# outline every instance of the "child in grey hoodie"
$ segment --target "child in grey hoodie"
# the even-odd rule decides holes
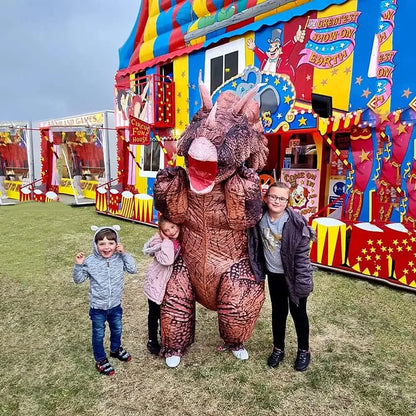
[[[89,297],[90,310],[89,315],[92,322],[92,346],[97,369],[101,374],[110,375],[114,374],[114,369],[108,360],[104,348],[105,325],[107,321],[110,329],[110,356],[126,362],[131,360],[130,354],[121,346],[122,324],[122,312],[121,303],[124,286],[124,272],[132,274],[137,273],[137,266],[133,257],[124,248],[119,239],[118,232],[121,228],[117,225],[112,227],[100,227],[92,226],[91,228],[95,233],[93,240],[93,253],[86,258],[83,252],[76,254],[73,270],[73,279],[75,283],[81,283],[90,278]]]

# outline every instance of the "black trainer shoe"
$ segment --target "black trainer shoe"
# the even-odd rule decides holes
[[[157,340],[153,340],[149,339],[147,345],[147,350],[153,355],[159,355],[160,350],[161,348]]]
[[[272,353],[269,357],[267,362],[269,367],[274,368],[276,367],[283,361],[284,357],[285,354],[283,350],[276,348],[274,348]]]
[[[110,356],[116,358],[120,360],[120,361],[127,362],[131,360],[131,356],[130,355],[124,348],[120,346],[118,350],[113,352],[110,352]]]
[[[112,366],[109,362],[107,358],[104,359],[98,362],[96,362],[96,368],[100,373],[101,374],[110,376],[114,374],[115,372]]]
[[[308,368],[310,361],[311,356],[310,351],[299,349],[297,353],[296,361],[295,362],[294,367],[296,371],[304,371]]]

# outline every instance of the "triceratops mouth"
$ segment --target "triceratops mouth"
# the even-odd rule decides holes
[[[213,188],[215,184],[215,180],[217,173],[217,161],[201,161],[188,156],[188,173],[190,182],[190,186],[192,190],[196,193],[201,194],[209,193]]]

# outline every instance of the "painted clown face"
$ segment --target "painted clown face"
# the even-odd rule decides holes
[[[291,198],[292,200],[292,206],[297,207],[301,207],[306,206],[307,200],[304,187],[300,185],[297,185],[295,189],[292,192]]]

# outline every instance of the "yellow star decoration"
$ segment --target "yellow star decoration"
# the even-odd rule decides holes
[[[235,88],[236,88],[237,84],[234,80],[232,83],[232,87]]]
[[[367,242],[368,245],[373,245],[373,240],[369,239]]]
[[[370,150],[369,152],[365,152],[363,148],[361,151],[360,159],[362,164],[365,161],[369,161],[369,157],[368,157],[370,153]]]
[[[276,85],[280,84],[280,80],[276,78],[274,82],[275,86]]]
[[[407,133],[406,128],[406,126],[404,124],[400,123],[397,129],[398,136],[399,135],[405,133]]]
[[[303,115],[301,119],[299,119],[299,126],[303,126],[302,125],[306,126],[306,121],[307,121],[305,117],[304,119]]]
[[[286,96],[284,99],[284,102],[287,104],[289,104],[291,100],[290,96]]]
[[[379,113],[380,119],[380,123],[382,124],[384,122],[388,122],[389,120],[389,113]]]

